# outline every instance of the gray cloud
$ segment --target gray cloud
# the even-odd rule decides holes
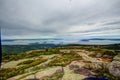
[[[35,38],[54,37],[60,37],[64,38],[67,37],[82,36],[82,37],[86,36],[86,37],[90,35],[91,36],[104,36],[104,34],[111,36],[111,38],[115,36],[120,38],[118,35],[120,34],[119,32],[120,30],[120,5],[120,0],[76,0],[72,0],[71,2],[68,0],[22,0],[0,0],[0,25],[2,28],[2,38]],[[115,35],[109,34],[111,33],[117,34]],[[107,32],[105,31],[108,30]]]
[[[114,21],[112,22],[110,22],[103,25],[120,25],[120,21],[115,21],[117,22]]]

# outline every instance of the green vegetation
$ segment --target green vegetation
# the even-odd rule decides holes
[[[50,49],[46,49],[45,51],[40,50],[38,51],[33,51],[29,53],[25,53],[15,54],[3,54],[2,56],[2,60],[4,61],[8,60],[7,61],[17,60],[21,59],[28,58],[36,57],[42,55],[47,55],[56,54],[60,53],[58,49],[56,48],[51,49],[50,47]]]
[[[113,50],[106,50],[102,53],[105,55],[114,56],[118,54]]]
[[[5,80],[5,79],[18,75],[25,73],[26,72],[25,69],[30,68],[30,67],[33,67],[40,64],[41,63],[47,61],[47,59],[40,58],[33,61],[33,60],[23,61],[23,62],[19,63],[19,65],[23,65],[23,66],[21,66],[17,68],[2,68],[2,69],[0,69],[0,75],[2,80]],[[41,67],[39,69],[40,69],[44,67]],[[29,63],[29,64],[28,63]],[[24,65],[23,64],[24,64]]]
[[[44,80],[58,80],[58,79],[63,77],[64,73],[59,73],[57,74],[56,74],[50,78]]]
[[[1,75],[0,79],[3,80],[5,80],[9,78],[17,75],[25,73],[24,72],[24,70],[23,69],[11,68],[4,68],[0,69],[0,77]]]
[[[18,67],[21,69],[27,69],[27,68],[35,66],[43,62],[47,61],[47,59],[40,58],[35,60],[29,64],[23,64],[25,65]],[[22,62],[21,64],[22,64],[26,62]],[[29,62],[28,60],[27,62]]]
[[[91,54],[88,55],[92,57],[96,57],[96,55],[98,55],[98,52],[100,56],[101,54],[101,57],[104,55],[114,56],[113,57],[118,54],[118,53],[113,50],[103,49],[99,50],[101,51],[93,51],[93,53]]]
[[[91,57],[97,57],[95,56],[99,53],[95,52],[92,52],[94,53],[88,55]]]
[[[48,64],[48,66],[65,66],[71,62],[71,61],[76,60],[81,60],[83,58],[81,56],[75,53],[63,53],[63,55],[62,53],[60,57],[54,57]]]
[[[35,61],[33,60],[29,60],[21,62],[18,64],[16,65],[21,65],[30,64]]]
[[[24,52],[31,50],[42,49],[54,47],[58,46],[59,45],[51,44],[35,44],[37,45],[33,44],[34,45],[30,44],[32,45],[2,45],[2,54],[16,54]]]
[[[38,70],[47,68],[47,66],[36,66],[32,68],[32,71],[37,71]]]
[[[91,62],[95,59],[99,60],[100,57],[101,59],[106,56],[109,58],[113,59],[115,55],[116,56],[117,54],[116,61],[119,57],[119,49],[117,52],[115,48],[109,47],[112,45],[106,46],[107,45],[99,46],[100,45],[93,46],[87,45],[83,45],[75,46],[71,45],[69,46],[62,46],[54,48],[48,48],[40,50],[32,50],[28,46],[28,49],[23,49],[26,51],[30,49],[30,50],[32,51],[25,52],[19,53],[19,50],[18,53],[20,54],[13,54],[16,53],[18,49],[14,48],[16,47],[20,48],[26,48],[23,46],[17,46],[11,47],[9,46],[10,49],[6,49],[6,50],[11,51],[10,54],[5,51],[4,49],[2,56],[3,61],[5,64],[10,61],[13,62],[17,60],[21,60],[24,62],[22,62],[18,63],[16,68],[1,68],[0,71],[0,78],[1,80],[5,80],[11,77],[19,75],[26,73],[25,77],[27,74],[31,75],[30,73],[36,72],[49,67],[56,66],[60,66],[64,67],[69,64],[73,61],[75,60],[79,60],[89,65],[86,65],[84,66],[85,68],[90,70],[90,71],[95,73],[95,76],[107,78],[111,80],[119,80],[119,78],[114,76],[111,74],[109,72],[108,68],[104,67],[104,65],[100,65],[99,67],[99,63],[97,67],[93,65],[96,69],[92,68],[91,67],[93,62]],[[62,78],[64,74],[63,72],[59,72],[49,77],[45,78],[45,80],[56,80]],[[83,61],[82,56],[84,59],[84,56],[89,56],[90,58],[94,57],[94,59],[89,61],[88,62],[85,58]],[[16,52],[10,50],[12,49],[16,49]],[[82,52],[84,55],[82,55],[81,56]],[[52,54],[56,54],[57,55],[52,55]],[[48,56],[45,56],[46,54]],[[50,59],[49,60],[49,61],[46,60]],[[44,61],[45,63],[45,64],[43,63]],[[34,44],[33,47],[35,46]],[[117,48],[119,47],[118,45]],[[23,61],[25,60],[26,60],[27,61]],[[30,44],[29,46],[31,46]],[[43,54],[44,56],[42,56]],[[23,60],[21,59],[25,59]],[[4,48],[5,50],[5,47]],[[42,63],[44,64],[41,64]]]

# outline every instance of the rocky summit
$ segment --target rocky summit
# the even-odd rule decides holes
[[[25,52],[17,54],[12,54],[8,55],[8,54],[2,56],[3,60],[2,61],[2,65],[0,71],[1,80],[120,80],[120,59],[119,61],[120,56],[119,55],[120,53],[113,50],[107,49],[107,47],[99,46],[100,47],[88,46],[61,46],[59,47],[58,47],[43,49],[32,50]]]

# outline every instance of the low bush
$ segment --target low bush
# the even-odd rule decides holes
[[[58,73],[60,74],[56,74],[50,78],[46,79],[49,80],[58,80],[63,77],[64,73]]]
[[[25,65],[19,67],[20,69],[24,69],[38,65],[43,62],[47,61],[47,59],[40,58],[35,60],[29,64],[25,64]]]
[[[118,54],[113,50],[105,50],[103,53],[103,55],[105,55],[114,56]]]
[[[71,62],[71,61],[76,60],[81,60],[83,58],[81,56],[75,53],[65,53],[67,54],[62,54],[62,56],[58,57],[56,57],[52,58],[52,59],[48,64],[48,66],[65,66]]]
[[[25,53],[13,54],[3,54],[2,57],[3,62],[4,61],[8,60],[7,61],[17,60],[25,58],[30,58],[42,55],[46,55],[57,54],[59,53],[59,49],[55,48],[51,49],[47,49],[46,51],[36,51],[38,50],[34,51],[33,51],[29,53]]]
[[[28,61],[24,61],[17,64],[18,65],[23,65],[32,63],[34,60],[26,60]]]
[[[32,71],[34,71],[42,69],[47,68],[47,66],[36,66],[32,68]]]
[[[97,53],[98,52],[94,52],[88,55],[91,57],[96,57]]]
[[[24,72],[25,71],[20,69],[14,68],[2,68],[1,70],[0,68],[0,73],[1,79],[0,77],[1,80],[5,80],[16,75],[23,74]]]
[[[25,73],[25,69],[36,66],[37,65],[38,65],[43,62],[47,61],[47,59],[40,58],[33,61],[34,60],[31,60],[25,61],[20,63],[19,66],[20,64],[24,64],[24,65],[17,68],[4,68],[0,69],[0,75],[1,77],[0,78],[3,80],[5,80],[11,77]],[[40,68],[42,68],[41,66]]]

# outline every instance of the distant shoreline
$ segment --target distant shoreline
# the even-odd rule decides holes
[[[91,39],[79,39],[81,40],[77,39],[6,39],[1,41],[2,45],[26,45],[41,44],[50,44],[63,45],[72,44],[76,44],[87,45],[85,44],[90,45],[104,45],[115,44],[119,44],[120,43],[120,39],[109,39],[97,38],[93,38]]]

